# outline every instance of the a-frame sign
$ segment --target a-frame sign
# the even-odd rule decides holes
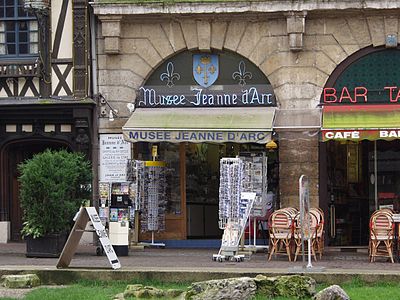
[[[61,254],[57,263],[57,268],[67,268],[69,265],[76,250],[88,222],[90,220],[105,252],[110,263],[113,269],[117,269],[121,268],[120,262],[111,244],[104,226],[101,221],[95,208],[93,207],[82,207],[80,210],[70,234]]]

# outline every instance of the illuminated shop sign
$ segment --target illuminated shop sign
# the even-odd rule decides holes
[[[322,130],[323,141],[336,140],[375,140],[380,139],[387,140],[400,139],[400,129],[383,129],[381,130]]]
[[[265,144],[270,140],[271,132],[251,131],[174,131],[149,131],[141,130],[139,131],[132,130],[124,132],[125,140],[132,142],[173,142],[171,143],[190,142],[197,143],[208,142],[225,143],[223,142],[246,143],[258,143]]]
[[[215,86],[207,89],[200,86],[183,86],[175,87],[172,93],[170,87],[156,86],[145,86],[140,88],[136,106],[143,108],[170,107],[234,107],[257,106],[275,106],[275,98],[270,85],[253,85],[249,86],[231,85],[225,85],[223,86]]]
[[[377,91],[376,90],[370,91],[365,87],[361,86],[356,87],[352,88],[345,87],[338,89],[332,87],[324,88],[323,93],[323,103],[344,103],[349,104],[353,103],[358,104],[364,104],[369,102],[369,93],[373,93],[375,98]],[[400,87],[396,86],[386,86],[381,90],[377,93],[384,94],[384,102],[380,101],[378,102],[383,103],[400,103]],[[371,99],[370,103],[374,102],[376,103],[375,99]]]

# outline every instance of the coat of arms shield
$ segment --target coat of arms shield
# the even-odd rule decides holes
[[[193,75],[196,82],[202,87],[207,88],[213,84],[217,80],[219,73],[218,55],[212,54],[193,54]]]

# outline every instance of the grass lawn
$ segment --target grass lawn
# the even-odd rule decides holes
[[[78,299],[83,300],[96,299],[94,300],[111,299],[115,295],[124,291],[127,284],[141,283],[145,285],[151,285],[160,288],[167,289],[171,288],[184,290],[190,285],[185,283],[180,284],[164,283],[151,281],[141,282],[136,281],[128,282],[119,281],[113,282],[83,281],[78,283],[61,288],[39,288],[28,293],[24,299],[29,300],[74,300]],[[400,300],[400,283],[389,283],[383,282],[372,284],[366,284],[357,279],[350,283],[340,285],[348,294],[352,300],[379,300],[383,299]],[[279,297],[274,300],[293,300],[296,298],[285,298]],[[320,290],[326,287],[326,285],[319,285],[316,289]],[[3,300],[10,300],[13,298],[0,298]],[[266,299],[258,296],[256,300]]]

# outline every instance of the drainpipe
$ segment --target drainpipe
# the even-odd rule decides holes
[[[92,185],[93,203],[94,207],[98,210],[99,206],[98,199],[99,199],[98,178],[99,154],[98,123],[98,92],[97,67],[96,28],[96,23],[95,16],[93,12],[93,8],[89,5],[88,10],[89,8],[90,40],[91,62],[91,77],[92,95],[96,102],[96,106],[92,113],[93,122],[92,155],[92,170],[93,176]]]

